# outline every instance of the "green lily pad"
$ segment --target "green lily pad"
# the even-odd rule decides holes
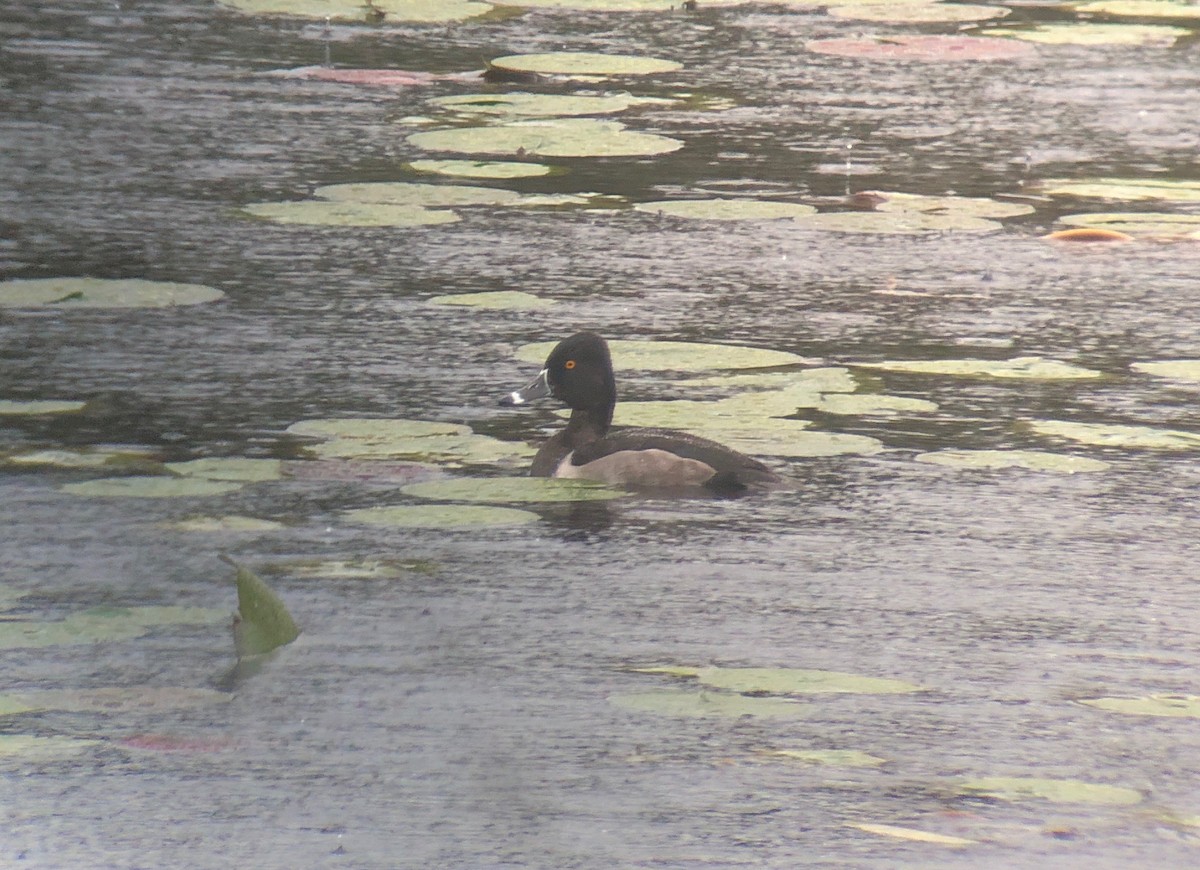
[[[977,841],[961,837],[939,834],[918,829],[884,824],[868,823],[847,823],[849,827],[855,828],[868,833],[914,842],[959,847],[975,844]]]
[[[629,711],[677,717],[708,717],[739,718],[743,717],[796,719],[806,717],[809,711],[806,705],[785,698],[755,697],[717,692],[698,692],[666,689],[652,691],[613,695],[608,698],[611,703]]]
[[[209,689],[178,687],[123,686],[90,689],[42,690],[20,693],[14,696],[40,709],[69,712],[126,715],[138,713],[156,713],[173,710],[194,708],[229,702],[233,696],[229,693]]]
[[[26,308],[33,307],[51,307],[59,309],[83,308],[168,307],[199,304],[215,301],[224,297],[223,291],[202,285],[152,281],[136,279],[54,278],[41,279],[12,280],[0,282],[0,307]]]
[[[1200,181],[1153,178],[1131,178],[1105,177],[1101,178],[1074,180],[1068,179],[1047,179],[1038,185],[1040,192],[1052,196],[1069,196],[1124,200],[1158,200],[1178,202],[1200,202]]]
[[[348,201],[302,200],[298,201],[252,203],[242,207],[242,211],[252,216],[280,223],[319,226],[376,227],[408,227],[452,223],[460,219],[454,211],[427,208],[412,204],[397,205]]]
[[[248,516],[226,515],[222,516],[196,516],[173,522],[162,524],[167,528],[177,531],[204,533],[252,533],[276,531],[286,527],[281,523]]]
[[[36,400],[32,401],[0,400],[0,416],[25,416],[70,413],[81,411],[86,406],[86,402],[80,401]]]
[[[852,693],[857,694],[897,694],[923,691],[922,687],[899,680],[867,677],[849,673],[793,668],[733,668],[707,667],[698,670],[696,677],[701,684],[746,693],[802,694]]]
[[[1193,3],[1170,0],[1099,0],[1099,2],[1090,2],[1075,7],[1077,11],[1122,16],[1146,18],[1154,17],[1188,19],[1200,19],[1200,7]]]
[[[1123,213],[1094,213],[1066,215],[1059,218],[1060,222],[1069,226],[1095,228],[1125,233],[1134,237],[1155,238],[1171,238],[1175,237],[1200,238],[1200,215],[1146,212],[1127,212]]]
[[[430,207],[511,204],[519,200],[520,194],[506,189],[452,184],[429,184],[410,182],[381,182],[329,185],[317,187],[313,194],[318,198],[336,201],[406,206],[410,205]]]
[[[405,528],[444,529],[458,529],[520,525],[537,521],[540,517],[532,512],[511,508],[494,506],[453,504],[449,505],[431,504],[427,505],[405,505],[360,509],[343,512],[343,517],[347,522]]]
[[[0,738],[0,759],[11,758],[19,759],[22,763],[55,760],[80,754],[103,742],[99,740],[67,737],[55,735],[49,736],[40,736],[21,734],[2,734]]]
[[[406,164],[408,168],[416,172],[431,173],[455,177],[506,179],[544,176],[553,172],[552,167],[543,164],[505,161],[441,160],[417,160]]]
[[[229,458],[208,458],[186,461],[165,463],[165,467],[173,473],[184,476],[211,480],[253,482],[274,481],[282,478],[282,464],[280,460],[236,457]]]
[[[778,420],[769,432],[747,433],[715,438],[730,448],[749,455],[801,458],[846,455],[871,455],[885,450],[882,442],[872,437],[845,433],[810,431],[796,431],[778,424],[795,423],[799,421]]]
[[[235,569],[235,579],[238,595],[238,613],[234,620],[233,633],[236,652],[239,659],[264,654],[294,641],[299,636],[300,631],[279,596],[257,575],[227,557],[221,557]]]
[[[1130,365],[1131,369],[1140,373],[1180,381],[1200,381],[1200,360],[1179,359],[1136,363]]]
[[[489,65],[508,71],[547,74],[600,76],[638,75],[660,74],[682,69],[681,63],[663,59],[614,54],[579,52],[554,52],[550,53],[503,56],[492,60]],[[528,2],[519,5],[534,5]]]
[[[750,199],[701,199],[645,202],[636,204],[634,208],[638,211],[684,218],[710,220],[764,220],[790,218],[816,213],[816,208],[806,205],[784,202]]]
[[[1084,457],[1025,450],[971,450],[949,449],[916,455],[916,461],[959,468],[980,469],[1022,468],[1037,471],[1046,471],[1071,474],[1075,473],[1103,471],[1110,467],[1109,463]]]
[[[876,2],[834,6],[826,10],[829,15],[837,19],[898,23],[964,22],[985,20],[1009,15],[1010,10],[1002,7],[977,5],[922,2],[897,2],[883,3]]]
[[[714,387],[728,387],[734,389],[767,390],[772,391],[789,390],[806,390],[817,396],[826,393],[853,393],[858,387],[858,383],[848,369],[840,367],[822,367],[795,371],[773,372],[754,372],[692,378],[679,382],[681,386]]]
[[[1034,212],[1034,207],[1026,203],[1000,201],[989,198],[927,195],[887,191],[865,191],[863,195],[883,199],[875,207],[877,212],[915,212],[940,215],[958,215],[982,218],[1004,218],[1030,214]]]
[[[550,157],[649,156],[673,152],[685,144],[679,140],[654,134],[634,132],[626,129],[622,123],[584,118],[563,118],[522,121],[483,127],[464,127],[413,133],[407,139],[415,147],[435,151],[492,154],[527,154]]]
[[[130,477],[106,478],[65,484],[61,487],[62,491],[82,496],[93,497],[176,498],[213,496],[235,491],[243,487],[239,482],[210,480],[199,478],[156,476],[134,476]]]
[[[822,396],[812,407],[819,412],[833,415],[856,416],[883,415],[890,416],[909,413],[932,413],[938,409],[937,404],[928,400],[879,394],[832,394]]]
[[[1025,28],[993,28],[980,31],[984,36],[1006,37],[1046,44],[1069,45],[1170,45],[1180,37],[1188,35],[1192,32],[1184,28],[1160,25],[1114,24],[1082,22],[1044,24]]]
[[[887,759],[859,750],[807,750],[786,749],[782,750],[766,750],[761,753],[766,756],[794,760],[816,765],[846,767],[876,767],[887,763]]]
[[[33,712],[37,712],[41,709],[28,704],[11,695],[0,694],[0,717],[13,716]]]
[[[492,5],[478,0],[372,0],[368,3],[357,0],[219,0],[222,4],[247,14],[264,15],[285,15],[323,19],[377,23],[377,16],[382,13],[384,22],[446,22],[463,21],[492,11]]]
[[[532,455],[534,451],[524,443],[503,441],[474,433],[466,426],[428,421],[365,419],[303,420],[287,428],[289,433],[330,439],[307,449],[321,458],[372,460],[416,459],[453,465],[514,463]]]
[[[1195,450],[1200,448],[1200,433],[1135,425],[1082,423],[1048,420],[1031,420],[1028,425],[1036,434],[1064,438],[1093,446],[1132,449]]]
[[[898,360],[873,363],[856,363],[858,367],[896,372],[1005,379],[1062,380],[1090,379],[1104,377],[1102,372],[1039,357],[1019,357],[1006,360],[955,359],[943,360]]]
[[[625,202],[625,198],[620,196],[593,192],[582,192],[580,193],[533,194],[523,196],[515,205],[522,208],[538,208],[583,207],[596,211],[613,209]]]
[[[467,116],[497,116],[505,118],[558,117],[596,115],[618,113],[637,106],[669,104],[673,101],[654,98],[640,98],[628,93],[617,93],[605,95],[545,94],[518,92],[508,93],[450,95],[429,100],[431,104]]]
[[[1157,694],[1139,698],[1125,698],[1109,697],[1080,700],[1078,703],[1111,712],[1132,715],[1163,717],[1175,717],[1200,718],[1200,696]]]
[[[958,785],[962,794],[1014,801],[1029,799],[1042,799],[1057,803],[1081,804],[1126,805],[1138,803],[1142,800],[1142,795],[1134,789],[1123,787],[1089,783],[1077,780],[1015,777],[985,777],[963,781]]]
[[[906,235],[933,232],[959,231],[966,232],[992,232],[1002,230],[1002,225],[994,221],[961,213],[939,214],[905,210],[887,212],[875,211],[826,212],[795,218],[796,222],[804,228],[824,231]]]
[[[100,611],[85,611],[62,620],[50,621],[22,620],[0,620],[0,649],[42,648],[51,646],[89,644],[106,641],[119,641],[140,637],[148,632],[148,627],[119,614]]]
[[[550,478],[510,477],[493,478],[452,478],[416,483],[400,488],[403,494],[420,498],[451,501],[493,503],[534,502],[570,502],[614,499],[629,495],[625,491],[608,487],[591,481]]]
[[[427,300],[432,304],[456,306],[464,306],[494,310],[529,310],[550,307],[557,303],[553,300],[546,299],[521,291],[491,291],[485,292],[434,296]]]
[[[739,369],[762,368],[791,365],[804,362],[803,358],[793,353],[759,348],[732,345],[669,341],[647,341],[613,340],[608,342],[616,369],[697,372],[724,369]],[[556,342],[539,342],[520,346],[516,352],[517,359],[542,364],[555,346]]]

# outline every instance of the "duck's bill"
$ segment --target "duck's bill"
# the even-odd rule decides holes
[[[548,373],[544,368],[535,379],[528,385],[520,390],[514,391],[502,397],[499,401],[500,405],[507,406],[521,405],[525,403],[550,396],[551,392],[548,382]]]

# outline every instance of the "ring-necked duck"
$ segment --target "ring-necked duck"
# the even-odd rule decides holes
[[[542,371],[528,386],[502,397],[500,405],[519,405],[552,395],[572,408],[567,427],[550,438],[537,452],[530,471],[531,476],[591,479],[611,484],[648,488],[702,487],[725,494],[768,487],[780,481],[764,464],[714,441],[673,430],[644,428],[610,429],[616,398],[615,380],[608,346],[599,335],[583,331],[560,342],[550,354]]]

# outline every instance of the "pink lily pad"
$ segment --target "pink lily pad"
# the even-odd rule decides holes
[[[436,81],[475,79],[479,77],[480,72],[439,74],[421,71],[390,69],[340,68],[317,66],[311,66],[289,70],[286,74],[290,77],[339,83],[395,87],[406,87],[427,85]]]
[[[859,57],[877,60],[935,62],[1004,60],[1032,56],[1036,50],[1024,43],[999,38],[941,35],[901,35],[897,34],[815,40],[806,43],[806,48],[814,52],[848,57]]]
[[[224,738],[198,738],[162,733],[145,733],[122,738],[119,742],[123,747],[153,751],[184,752],[190,753],[219,751],[235,747],[234,741]]]

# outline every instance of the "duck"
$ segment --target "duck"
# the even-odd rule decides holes
[[[627,427],[612,430],[612,420],[617,398],[615,377],[608,344],[600,335],[585,330],[560,341],[550,353],[540,373],[525,387],[502,396],[501,406],[520,406],[550,396],[566,404],[571,412],[566,427],[549,438],[536,453],[530,471],[530,476],[586,479],[617,486],[641,489],[700,489],[720,495],[734,495],[771,488],[781,479],[761,462],[710,439],[668,429]]]

